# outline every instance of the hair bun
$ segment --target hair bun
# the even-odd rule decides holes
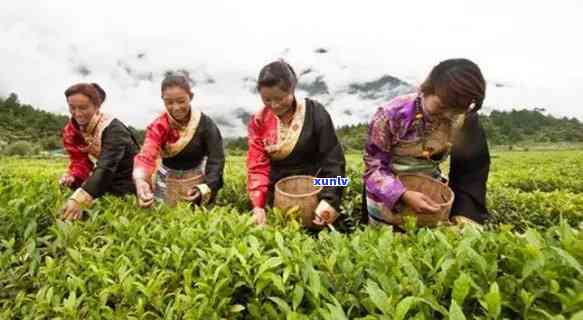
[[[96,83],[91,83],[91,84],[97,91],[99,95],[99,97],[102,103],[104,102],[107,96],[105,91],[101,86]]]

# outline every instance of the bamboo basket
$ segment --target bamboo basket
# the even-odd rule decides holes
[[[197,185],[203,183],[204,175],[200,171],[196,170],[188,171],[182,175],[178,177],[177,176],[169,175],[166,178],[166,191],[164,199],[168,206],[175,207],[179,201],[182,201],[183,197],[187,196],[189,191]]]
[[[439,213],[435,214],[420,214],[416,213],[408,206],[404,206],[404,209],[399,213],[393,213],[390,209],[383,208],[383,217],[389,224],[400,225],[404,223],[404,216],[415,216],[417,219],[417,226],[435,226],[441,223],[447,223],[449,220],[449,216],[454,200],[454,194],[448,185],[426,175],[418,174],[401,174],[397,178],[407,190],[416,191],[426,195],[439,205],[440,209]]]
[[[280,180],[275,184],[274,207],[278,208],[284,211],[297,206],[299,209],[301,216],[302,225],[308,228],[318,228],[313,222],[315,215],[315,210],[319,202],[317,195],[323,188],[320,186],[313,186],[313,179],[316,177],[304,175],[297,175],[284,178]]]

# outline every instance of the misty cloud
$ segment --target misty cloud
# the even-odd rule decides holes
[[[357,4],[335,4],[333,16],[328,4],[299,0],[284,10],[287,16],[302,18],[283,20],[267,11],[281,8],[265,6],[261,1],[234,2],[219,0],[210,2],[182,4],[180,10],[161,2],[142,2],[136,15],[134,3],[104,0],[82,15],[72,9],[77,3],[65,0],[45,1],[22,0],[0,4],[0,37],[4,45],[0,55],[0,96],[16,92],[23,102],[51,112],[65,113],[67,109],[62,93],[70,84],[82,81],[100,83],[108,92],[108,99],[102,108],[134,127],[143,128],[164,110],[160,94],[160,83],[167,72],[185,71],[195,88],[193,106],[215,118],[225,136],[244,134],[247,118],[263,106],[255,88],[256,76],[263,65],[279,58],[286,59],[299,73],[299,94],[312,96],[326,106],[336,126],[367,121],[376,108],[395,95],[412,90],[424,79],[433,65],[446,58],[467,57],[479,63],[488,81],[485,109],[542,108],[555,115],[583,117],[583,109],[578,108],[583,85],[583,45],[575,40],[583,28],[583,4],[574,0],[555,2],[531,2],[526,16],[522,3],[497,0],[477,3],[458,0],[431,2],[417,0],[396,2],[361,1]],[[416,19],[411,19],[411,14],[393,14],[396,12],[415,13]]]

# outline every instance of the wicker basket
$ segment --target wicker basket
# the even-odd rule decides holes
[[[284,178],[275,183],[274,207],[287,211],[289,209],[297,206],[301,214],[302,225],[308,228],[318,228],[313,222],[315,213],[314,211],[318,205],[319,201],[317,195],[322,190],[321,186],[314,186],[313,183],[314,176],[298,175]]]
[[[203,183],[204,175],[200,171],[196,170],[191,170],[193,171],[188,171],[180,177],[170,175],[166,177],[166,193],[164,199],[168,206],[173,207],[180,201],[187,196],[189,191],[197,185]]]
[[[436,214],[419,214],[414,212],[411,208],[407,206],[399,213],[394,213],[387,209],[383,209],[382,215],[387,222],[396,225],[400,225],[404,222],[403,217],[408,215],[417,217],[417,226],[434,226],[448,221],[450,212],[454,199],[454,192],[445,184],[426,175],[418,174],[402,174],[397,177],[407,190],[416,191],[426,195],[439,205],[440,211]]]

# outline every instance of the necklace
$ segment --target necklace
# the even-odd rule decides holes
[[[415,100],[415,127],[417,135],[421,140],[422,153],[422,157],[432,161],[435,161],[430,157],[434,154],[435,149],[427,145],[427,141],[433,130],[433,126],[427,124],[427,120],[423,112],[422,101],[422,97],[417,97]],[[447,149],[445,154],[449,153],[451,147],[451,143],[447,141]]]
[[[420,137],[422,146],[422,157],[429,159],[433,150],[427,147],[427,138],[431,131],[431,130],[427,128],[426,120],[423,113],[421,97],[417,97],[415,100],[415,121],[416,125],[415,126],[417,134]]]

